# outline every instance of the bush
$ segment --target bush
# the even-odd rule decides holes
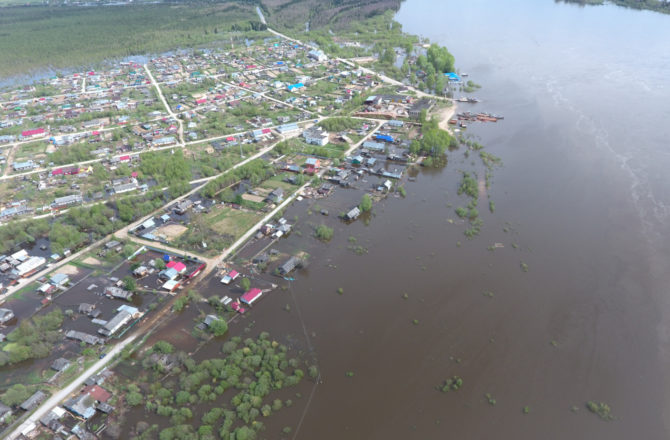
[[[323,224],[320,224],[316,229],[315,234],[318,239],[324,241],[328,241],[332,239],[334,233],[333,229]]]
[[[361,201],[359,205],[360,210],[363,212],[367,212],[371,210],[372,208],[372,201],[371,197],[367,194],[364,194],[361,199]]]

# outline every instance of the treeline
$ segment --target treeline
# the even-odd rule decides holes
[[[0,352],[0,366],[18,363],[28,359],[41,358],[48,356],[56,342],[62,339],[62,335],[59,331],[63,321],[63,314],[61,310],[57,308],[50,312],[44,315],[22,320],[18,328],[14,330],[7,335],[7,343]]]
[[[662,0],[611,0],[608,2],[620,6],[636,9],[646,9],[667,14],[670,13],[670,2]],[[564,2],[565,3],[574,3],[582,5],[601,5],[605,4],[605,0],[555,0],[556,3]]]
[[[3,30],[3,49],[0,53],[0,76],[18,75],[41,68],[64,68],[76,66],[90,66],[108,59],[148,53],[158,53],[172,49],[191,47],[225,39],[224,33],[230,31],[257,31],[266,28],[260,23],[253,6],[241,3],[227,2],[225,3],[193,3],[176,5],[130,5],[83,8],[79,7],[4,7],[0,16],[0,26]]]

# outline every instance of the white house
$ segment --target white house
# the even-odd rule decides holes
[[[315,126],[303,132],[303,136],[306,142],[313,145],[325,146],[328,142],[329,133],[320,127]]]

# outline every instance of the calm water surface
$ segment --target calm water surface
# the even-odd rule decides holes
[[[468,242],[462,235],[463,227],[445,221],[456,216],[446,203],[465,204],[456,195],[458,170],[472,168],[472,161],[455,152],[443,172],[420,175],[417,182],[408,184],[408,199],[384,201],[368,228],[359,223],[337,232],[366,238],[370,252],[361,258],[333,248],[322,250],[338,266],[336,270],[318,262],[294,287],[307,327],[311,331],[324,375],[299,433],[298,439],[397,438],[607,439],[668,439],[667,325],[668,295],[668,229],[670,194],[666,170],[670,167],[668,146],[670,106],[670,16],[611,7],[584,8],[547,1],[513,0],[506,2],[408,0],[397,15],[405,30],[446,45],[454,53],[459,68],[485,87],[476,95],[485,101],[474,108],[505,115],[505,122],[468,129],[505,162],[489,193],[497,208],[495,214],[484,213],[482,236]],[[603,422],[584,408],[589,399],[609,403],[616,421]],[[460,375],[466,383],[460,391],[442,395],[433,388],[452,375]],[[490,252],[486,247],[500,241],[506,248]],[[483,395],[490,392],[498,404],[487,405]],[[332,294],[337,285],[346,290],[342,298]],[[521,261],[530,265],[527,274],[519,270]],[[531,406],[529,415],[521,413],[524,405]]]

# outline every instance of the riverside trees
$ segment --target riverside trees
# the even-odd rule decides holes
[[[292,404],[290,400],[284,402],[272,394],[288,386],[298,385],[304,375],[300,360],[290,357],[288,348],[271,339],[269,333],[263,332],[256,338],[243,339],[238,336],[233,337],[221,346],[222,354],[220,358],[208,359],[198,362],[182,352],[168,354],[176,362],[169,376],[175,376],[170,380],[164,380],[165,372],[158,363],[152,369],[151,352],[162,353],[156,346],[147,354],[142,364],[147,366],[139,377],[121,387],[126,390],[125,402],[133,406],[143,403],[145,411],[161,417],[159,439],[192,438],[196,432],[208,436],[218,434],[218,439],[256,439],[257,433],[265,427],[260,420]],[[199,419],[196,415],[198,405],[207,402],[208,410]]]

